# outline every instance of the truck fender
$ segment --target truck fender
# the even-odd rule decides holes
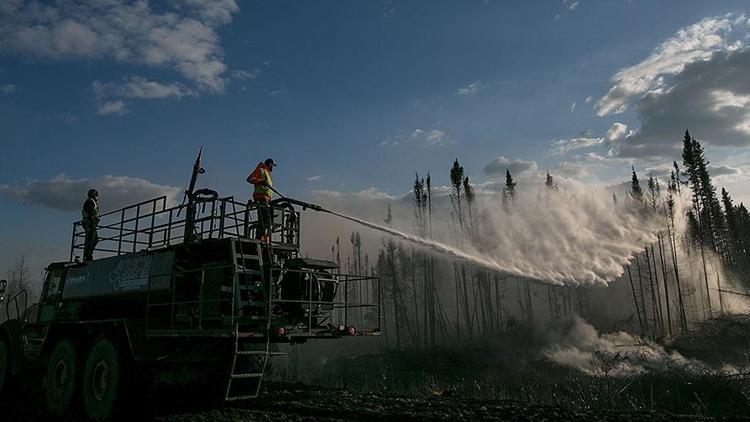
[[[54,345],[62,338],[68,338],[72,340],[80,352],[82,357],[91,345],[97,340],[104,337],[108,338],[119,344],[123,353],[125,358],[132,359],[134,355],[132,342],[125,321],[115,320],[113,321],[97,321],[54,324],[50,326],[43,345],[42,350],[42,355],[49,355]]]

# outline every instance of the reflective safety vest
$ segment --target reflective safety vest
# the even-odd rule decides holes
[[[84,203],[82,210],[82,220],[87,222],[91,222],[98,223],[100,219],[100,214],[98,202],[92,198],[87,198]]]
[[[261,161],[249,177],[250,181],[254,186],[253,199],[256,200],[263,200],[270,201],[272,196],[272,191],[270,187],[272,183],[271,175],[266,165]]]

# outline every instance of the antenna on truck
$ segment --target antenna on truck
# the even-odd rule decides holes
[[[187,206],[183,241],[186,243],[190,241],[194,231],[195,209],[195,201],[194,192],[197,179],[199,174],[205,174],[205,169],[201,167],[201,163],[203,148],[203,146],[201,146],[194,164],[189,185],[184,195],[182,203],[178,211],[178,215],[187,201]]]

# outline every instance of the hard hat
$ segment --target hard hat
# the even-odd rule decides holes
[[[88,197],[91,198],[97,198],[99,195],[98,191],[95,189],[90,189],[87,194]]]
[[[278,164],[271,158],[267,158],[264,162],[265,165],[268,166],[278,166]]]

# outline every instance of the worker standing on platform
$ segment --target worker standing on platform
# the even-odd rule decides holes
[[[265,243],[270,243],[271,239],[271,230],[272,228],[270,203],[272,195],[272,182],[271,173],[276,164],[272,158],[268,158],[264,162],[260,162],[255,169],[247,178],[247,182],[254,185],[254,191],[252,197],[256,204],[258,216],[258,225],[255,238]]]
[[[84,203],[82,209],[82,218],[81,222],[85,232],[84,251],[83,261],[86,262],[93,260],[93,252],[99,239],[98,238],[97,228],[100,220],[100,213],[98,201],[99,192],[95,189],[90,189],[87,194],[87,198]]]

